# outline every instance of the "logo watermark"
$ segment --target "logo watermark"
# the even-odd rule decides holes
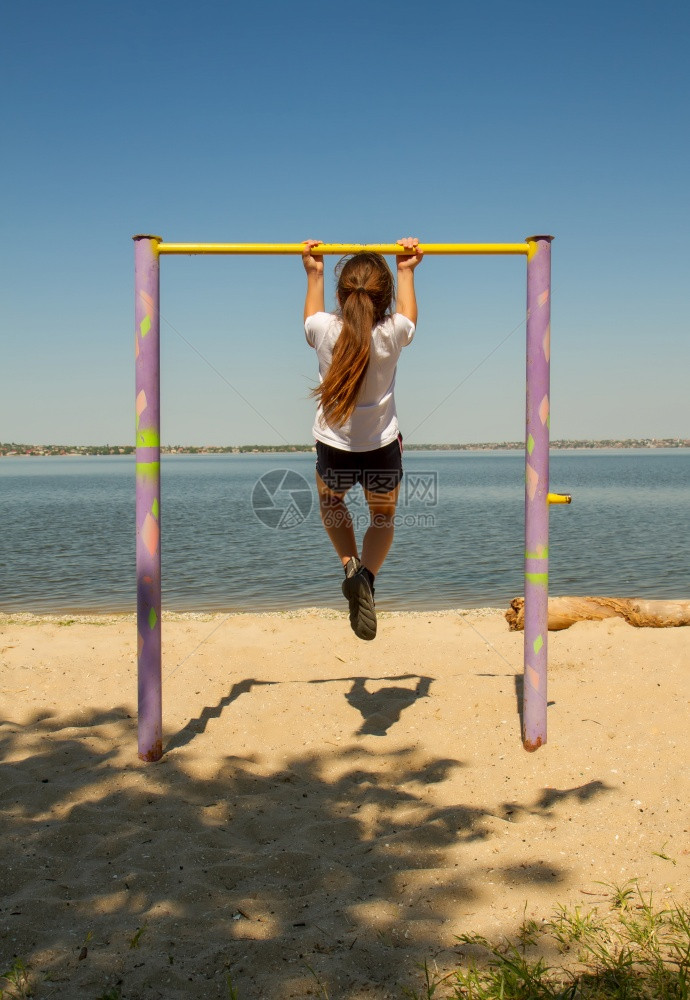
[[[436,516],[432,513],[417,513],[396,511],[392,518],[379,514],[371,515],[365,511],[354,512],[348,507],[347,511],[337,510],[328,510],[323,517],[323,522],[326,527],[340,527],[349,520],[355,530],[366,530],[369,526],[380,527],[392,526],[396,528],[409,528],[413,527],[427,529],[436,526]]]
[[[278,469],[266,473],[255,483],[252,493],[252,507],[257,518],[267,527],[282,530],[296,527],[309,517],[313,504],[313,493],[310,485],[302,475],[291,470]]]
[[[436,506],[438,502],[438,474],[434,472],[412,472],[403,474],[404,503],[406,506],[417,500],[426,506]]]
[[[435,515],[428,510],[437,506],[439,497],[438,472],[403,472],[396,511],[392,518],[375,512],[371,515],[363,489],[352,489],[357,483],[356,473],[340,472],[329,484],[336,493],[343,494],[346,511],[341,507],[326,512],[327,526],[338,526],[350,519],[355,529],[365,529],[371,524],[391,524],[395,527],[410,527],[428,528],[436,526]],[[257,518],[267,527],[282,530],[297,527],[308,518],[314,505],[314,490],[308,481],[299,473],[292,470],[276,469],[264,474],[254,485],[251,498],[252,508]],[[392,492],[397,484],[395,475],[388,470],[372,470],[367,473],[367,490],[383,494]]]

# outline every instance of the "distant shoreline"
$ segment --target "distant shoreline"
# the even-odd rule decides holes
[[[135,445],[53,445],[0,443],[0,457],[70,457],[136,454]],[[619,449],[642,450],[690,448],[690,439],[671,438],[667,439],[644,438],[646,439],[554,440],[550,442],[550,450],[600,450]],[[262,454],[310,453],[316,451],[312,444],[282,445],[265,445],[251,444],[228,446],[199,446],[167,445],[161,446],[161,454],[167,455]],[[405,444],[406,452],[428,451],[524,451],[524,442],[499,442],[436,444]]]

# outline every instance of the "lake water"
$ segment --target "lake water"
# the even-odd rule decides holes
[[[320,523],[313,485],[313,453],[162,457],[163,606],[172,610],[272,610],[313,606],[342,607],[341,568]],[[12,458],[0,460],[0,609],[11,612],[124,611],[135,608],[134,457],[108,457]],[[407,452],[395,542],[377,582],[377,606],[383,610],[423,610],[454,607],[505,606],[523,590],[524,456],[517,452]],[[551,458],[551,491],[572,493],[573,505],[550,508],[550,593],[686,599],[690,596],[690,550],[687,526],[690,495],[690,450],[554,451]],[[358,487],[354,490],[351,507],[361,540],[367,511]]]

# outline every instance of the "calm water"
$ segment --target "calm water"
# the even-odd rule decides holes
[[[163,607],[179,610],[266,610],[342,604],[340,567],[320,524],[312,488],[314,456],[308,453],[283,455],[166,456],[163,460]],[[0,460],[0,608],[5,611],[132,610],[135,603],[134,529],[134,462],[132,457],[14,458]],[[521,453],[407,452],[396,540],[376,586],[379,608],[420,610],[447,607],[504,606],[522,591],[524,460]],[[690,450],[555,452],[551,460],[551,489],[573,494],[572,506],[551,508],[551,593],[688,598],[690,589],[690,548],[687,541],[688,502],[690,498]],[[359,487],[351,499],[355,521],[367,519]],[[282,519],[293,526],[270,527]]]

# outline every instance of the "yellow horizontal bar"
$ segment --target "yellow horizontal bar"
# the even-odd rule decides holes
[[[222,255],[263,254],[276,255],[303,254],[303,243],[175,243],[159,242],[157,248],[159,254],[207,254]],[[501,243],[482,244],[464,243],[420,243],[419,247],[425,254],[448,255],[487,255],[492,254],[527,255],[529,251],[529,243]],[[410,253],[398,244],[346,244],[322,243],[312,251],[318,255],[340,255],[365,251],[370,251],[387,255],[396,255]]]
[[[572,496],[565,494],[547,493],[547,504],[570,504],[572,501]]]

